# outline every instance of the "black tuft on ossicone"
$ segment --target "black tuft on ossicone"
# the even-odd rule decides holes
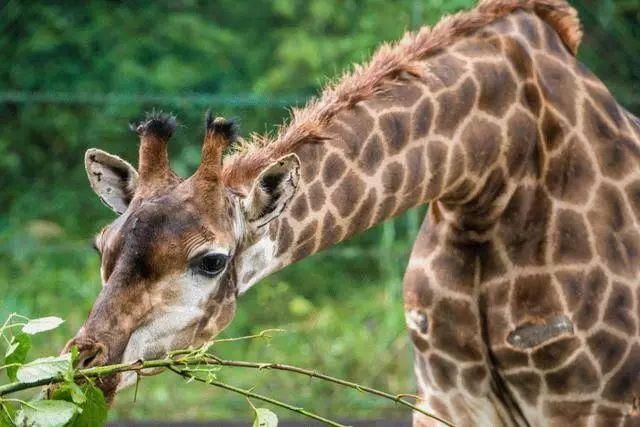
[[[211,132],[218,135],[222,136],[231,142],[235,141],[237,135],[238,127],[236,119],[226,119],[222,117],[213,117],[211,111],[207,111],[205,118],[205,122],[206,132]]]
[[[129,123],[129,129],[141,136],[154,136],[162,140],[168,140],[174,132],[177,125],[176,116],[170,113],[164,113],[161,111],[154,111],[145,113],[145,119],[137,123]]]

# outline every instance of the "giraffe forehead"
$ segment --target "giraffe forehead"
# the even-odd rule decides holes
[[[223,215],[203,215],[194,204],[184,201],[178,202],[167,200],[160,200],[144,203],[124,215],[107,228],[102,238],[103,258],[103,266],[107,277],[119,265],[131,275],[146,279],[165,274],[178,269],[182,270],[190,257],[203,248],[213,245],[228,249],[233,245],[233,235],[228,219]]]

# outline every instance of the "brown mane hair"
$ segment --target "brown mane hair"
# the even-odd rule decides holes
[[[325,126],[337,113],[354,105],[359,101],[369,98],[383,90],[383,84],[395,81],[403,72],[419,77],[422,72],[419,66],[419,61],[500,18],[520,9],[535,14],[554,28],[567,48],[575,55],[582,37],[581,25],[576,12],[565,0],[480,0],[476,8],[445,17],[433,27],[424,27],[416,32],[409,32],[398,42],[391,44],[385,43],[375,53],[368,63],[355,65],[352,71],[346,73],[335,83],[325,88],[319,98],[311,99],[304,108],[293,108],[289,125],[283,125],[273,138],[255,136],[239,150],[225,159],[222,174],[223,183],[232,188],[240,186],[275,160],[293,151],[303,142],[320,141],[328,137],[322,134]]]

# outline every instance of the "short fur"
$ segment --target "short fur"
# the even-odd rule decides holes
[[[202,157],[200,166],[194,175],[195,181],[203,184],[200,191],[216,192],[220,189],[212,188],[210,184],[219,181],[223,153],[226,148],[235,141],[237,128],[234,120],[229,120],[222,117],[213,117],[210,111],[208,111],[205,120],[205,137],[202,149]]]
[[[339,112],[384,90],[384,84],[392,83],[406,73],[419,76],[423,73],[419,61],[496,20],[520,9],[536,14],[555,29],[569,50],[575,55],[582,37],[582,30],[576,11],[564,0],[481,0],[475,9],[458,13],[443,19],[432,28],[425,26],[416,33],[410,31],[396,44],[383,44],[366,65],[356,65],[352,71],[347,73],[336,83],[326,88],[319,98],[312,100],[302,109],[293,108],[290,124],[281,127],[274,139],[257,136],[242,150],[227,158],[224,164],[222,178],[226,185],[233,188],[256,176],[265,167],[276,159],[290,153],[303,142],[321,141],[327,139],[324,129],[329,120]]]
[[[136,125],[130,123],[130,129],[139,135],[140,139],[138,173],[139,171],[139,184],[136,195],[147,196],[161,186],[173,185],[179,181],[177,177],[170,169],[167,146],[168,141],[174,133],[177,123],[175,116],[161,111],[153,111],[146,114],[145,119]]]

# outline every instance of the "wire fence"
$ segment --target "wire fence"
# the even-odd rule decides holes
[[[278,108],[301,105],[309,98],[309,94],[289,94],[269,95],[246,93],[236,93],[230,94],[208,93],[167,94],[145,93],[136,94],[122,93],[89,93],[50,91],[0,90],[0,103],[80,105],[115,105],[138,104],[189,105],[199,107],[243,107]],[[409,7],[410,25],[412,29],[418,28],[424,24],[422,17],[424,10],[423,0],[410,0]]]
[[[178,94],[138,94],[116,93],[87,93],[8,90],[0,93],[0,103],[9,103],[32,104],[36,103],[57,104],[110,105],[142,104],[149,103],[180,105],[186,104],[196,106],[239,107],[284,107],[302,104],[307,97],[299,95],[266,95],[241,93],[237,94],[194,93]]]
[[[280,108],[301,105],[309,98],[309,94],[277,94],[271,95],[247,93],[232,93],[228,94],[212,93],[195,93],[173,94],[141,93],[136,94],[124,93],[88,93],[64,91],[31,91],[6,89],[0,91],[0,103],[82,105],[115,105],[140,104],[189,105],[199,107],[207,106],[245,108],[249,107],[270,108]],[[409,22],[410,28],[415,30],[424,25],[424,0],[411,0],[408,4],[409,10]],[[640,103],[640,94],[626,92],[619,95],[625,104],[635,104]],[[582,13],[593,15],[591,11],[585,9]],[[632,70],[632,74],[636,75],[640,70]],[[618,46],[624,50],[626,46]],[[628,54],[632,58],[632,51]]]

